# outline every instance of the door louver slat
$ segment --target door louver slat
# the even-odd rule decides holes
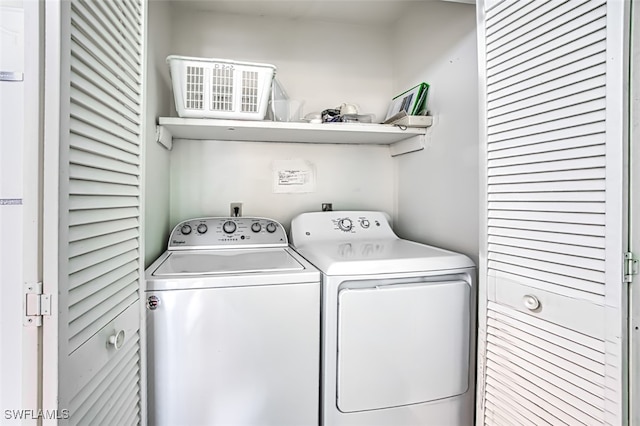
[[[138,169],[135,164],[128,163],[121,160],[111,158],[90,152],[78,149],[71,152],[69,158],[69,163],[74,164],[83,165],[87,167],[121,173],[128,175],[138,176]]]
[[[79,241],[108,234],[122,230],[126,230],[139,227],[136,218],[131,219],[126,219],[118,221],[104,222],[99,223],[76,226],[69,232],[69,241],[72,242]]]
[[[530,363],[531,372],[540,377],[546,377],[549,373],[560,378],[565,381],[557,385],[564,387],[574,395],[579,396],[593,405],[598,407],[604,404],[603,398],[602,381],[598,382],[593,382],[577,374],[585,371],[573,372],[572,360],[560,359],[557,364],[547,361],[547,355],[555,355],[546,353],[544,357],[537,357],[534,362]],[[512,339],[522,346],[522,348],[512,344],[507,350],[502,343],[505,334],[501,331],[496,331],[495,338],[492,342],[492,349],[497,356],[509,361],[517,364],[526,362],[531,358],[529,351],[531,347],[524,342],[516,340],[511,336],[507,336],[506,340],[508,341]],[[592,373],[588,369],[587,372]]]
[[[534,119],[539,122],[545,121],[546,118],[556,118],[555,112],[559,109],[564,109],[569,113],[566,107],[571,105],[574,109],[578,106],[587,107],[590,103],[597,102],[605,98],[606,94],[604,86],[605,82],[603,77],[588,80],[589,87],[584,88],[576,86],[568,88],[573,94],[566,96],[562,96],[558,97],[558,93],[545,93],[538,96],[521,101],[517,105],[511,104],[507,110],[503,111],[497,110],[493,110],[493,114],[488,120],[488,124],[492,126],[502,125],[508,128],[512,128],[518,125],[518,120],[528,120],[524,122],[529,125]]]
[[[93,223],[106,222],[121,219],[138,217],[140,211],[136,208],[109,208],[111,209],[89,210],[82,210],[72,211],[70,214],[70,223],[72,226]]]
[[[605,78],[606,68],[604,64],[598,63],[597,65],[575,70],[572,74],[558,77],[523,90],[514,92],[509,94],[503,93],[499,96],[495,96],[488,104],[489,112],[488,117],[490,118],[504,114],[505,112],[516,111],[534,105],[556,99],[557,95],[557,90],[561,88],[577,93],[601,86],[602,82]]]
[[[128,262],[116,268],[89,281],[81,283],[70,289],[69,294],[69,305],[72,306],[96,293],[106,287],[133,274],[136,270],[137,265],[133,262]]]
[[[120,76],[125,83],[134,90],[140,86],[140,78],[137,71],[138,64],[133,64],[127,61],[127,57],[124,50],[118,48],[114,48],[110,43],[108,34],[100,30],[96,31],[85,18],[78,6],[82,3],[78,2],[72,14],[71,38],[86,50],[90,57],[94,57],[97,61],[101,62],[113,70],[120,70],[122,74]]]
[[[541,134],[534,134],[521,136],[517,139],[495,140],[488,145],[488,149],[492,152],[504,149],[523,147],[529,145],[534,145],[549,142],[554,142],[560,140],[570,140],[577,137],[602,134],[605,132],[605,122],[601,120],[594,122],[582,122],[580,126],[555,129]]]
[[[495,388],[487,388],[487,392],[492,394],[493,399],[499,400],[502,404],[500,406],[492,404],[491,401],[487,401],[485,414],[486,418],[486,425],[492,425],[494,424],[502,426],[520,425],[527,426],[540,426],[549,423],[539,423],[537,424],[532,421],[532,414],[529,412],[508,412],[502,409],[503,406],[507,405],[506,398],[503,398],[500,392],[495,390]]]
[[[125,197],[119,196],[99,197],[88,195],[77,195],[69,206],[74,210],[105,209],[123,207],[137,207],[139,202],[136,197]]]
[[[134,185],[126,185],[78,180],[70,181],[70,192],[75,195],[92,195],[115,196],[138,196],[139,192],[137,187]]]
[[[95,417],[94,422],[96,424],[125,424],[120,422],[119,423],[118,415],[123,416],[123,411],[127,408],[127,402],[136,396],[138,384],[136,380],[136,375],[139,374],[139,369],[133,367],[131,370],[122,375],[120,380],[118,382],[113,384],[113,389],[116,389],[117,394],[112,393],[106,397],[114,398],[114,402],[112,406],[103,406]]]
[[[535,57],[540,57],[544,61],[544,54],[551,50],[550,46],[564,46],[604,28],[604,24],[600,18],[605,14],[604,8],[595,1],[586,2],[572,10],[584,14],[565,24],[562,20],[563,7],[555,8],[554,13],[544,16],[553,18],[542,25],[538,24],[535,28],[528,28],[524,25],[517,28],[512,36],[502,39],[509,41],[498,47],[492,48],[488,55],[487,67],[492,68],[510,68],[515,64],[528,61]],[[527,33],[527,41],[523,43],[516,41],[518,33]],[[594,13],[595,8],[599,8],[598,12]],[[575,6],[575,1],[569,7]],[[524,51],[528,53],[520,55]]]
[[[489,242],[496,245],[502,245],[510,247],[521,247],[527,249],[533,249],[541,252],[562,254],[566,254],[567,245],[554,242],[518,238],[505,237],[498,235],[494,235],[489,238]],[[605,254],[603,249],[593,247],[593,246],[586,247],[576,246],[572,246],[570,254],[577,257],[594,259],[604,262],[605,258]]]
[[[118,164],[119,171],[124,172],[131,172],[130,166],[136,167],[136,155],[130,153],[104,143],[101,141],[92,140],[77,134],[71,137],[70,144],[74,151],[70,155],[70,160],[78,158],[85,158],[85,160],[76,160],[80,163],[85,162],[90,165],[96,167],[96,160],[105,162],[101,165],[109,169],[113,167],[114,163]]]
[[[92,424],[91,412],[94,404],[99,401],[99,396],[109,384],[109,380],[116,377],[128,369],[132,365],[138,365],[136,358],[136,353],[139,349],[139,335],[134,335],[125,344],[109,361],[106,365],[102,366],[78,393],[71,399],[69,410],[77,415],[79,424]]]
[[[604,295],[603,284],[563,274],[564,270],[549,272],[545,267],[553,265],[542,262],[537,262],[522,258],[518,258],[511,256],[504,256],[497,254],[492,254],[488,263],[488,267],[493,270],[505,272],[539,281],[553,284],[558,286],[570,288],[581,291],[600,295]]]
[[[92,251],[72,257],[70,257],[69,266],[70,273],[73,273],[91,266],[105,261],[112,258],[121,253],[138,248],[138,243],[135,239],[128,238],[115,244],[99,247],[94,251]],[[96,245],[100,244],[99,240]]]
[[[580,333],[558,325],[536,318],[520,322],[526,314],[503,307],[498,311],[489,311],[489,323],[492,329],[510,335],[504,340],[519,342],[520,348],[527,346],[540,354],[545,353],[550,354],[551,358],[539,357],[543,362],[549,362],[557,367],[582,377],[595,385],[604,385],[603,367],[605,362],[604,345],[603,341],[594,338],[584,337]]]
[[[489,313],[492,318],[488,324],[488,367],[494,375],[496,381],[506,385],[547,410],[552,417],[545,417],[547,422],[560,421],[569,424],[598,424],[603,422],[605,401],[604,394],[604,354],[575,343],[571,339],[579,334],[565,329],[562,336],[550,333],[561,328],[537,319],[528,321],[536,323],[535,327],[528,326],[524,328],[511,319],[512,327],[504,322],[506,315],[492,312],[491,307],[498,306],[491,303]],[[512,399],[510,409],[518,412],[525,405],[524,401]],[[501,308],[503,312],[511,313],[509,309]],[[594,357],[599,358],[599,362],[591,361]],[[532,335],[531,331],[535,332],[537,336]],[[565,413],[571,417],[563,417]]]
[[[134,145],[138,145],[138,134],[129,131],[120,125],[120,123],[116,120],[111,120],[85,108],[79,104],[73,103],[70,108],[71,117],[92,125],[99,129],[124,141]],[[136,147],[136,154],[138,150]]]
[[[491,236],[503,236],[522,239],[565,244],[571,248],[576,247],[574,246],[600,249],[604,249],[604,239],[597,236],[588,236],[580,234],[574,235],[564,233],[529,230],[518,227],[511,229],[504,227],[503,228],[495,227],[489,229]]]
[[[605,143],[604,138],[602,134],[596,134],[592,135],[578,136],[571,138],[553,141],[546,141],[512,147],[495,148],[488,152],[488,160],[493,161],[500,159],[506,159],[514,157],[526,156],[530,155],[554,153],[562,156],[576,149],[602,149]]]
[[[102,276],[136,259],[137,259],[138,251],[131,251],[129,252],[123,253],[100,264],[94,265],[88,268],[86,268],[69,276],[69,287],[72,289],[91,282],[97,278]]]
[[[587,179],[579,181],[573,181],[569,180],[565,181],[538,182],[530,183],[510,183],[489,185],[490,195],[505,193],[520,193],[526,196],[531,193],[544,193],[553,194],[557,192],[565,193],[573,191],[605,191],[605,181],[597,179]]]
[[[490,229],[494,227],[499,228],[503,228],[520,229],[528,231],[539,231],[552,232],[561,234],[580,235],[600,237],[604,237],[605,233],[604,226],[596,225],[590,225],[576,224],[564,222],[549,222],[529,220],[492,219],[489,219],[488,224]]]
[[[567,425],[576,424],[576,419],[571,418],[565,414],[562,410],[552,405],[548,404],[531,390],[531,387],[518,384],[513,378],[506,374],[504,374],[502,369],[495,365],[487,366],[487,385],[498,389],[504,389],[504,394],[511,395],[512,404],[508,409],[515,411],[522,411],[522,407],[526,406],[537,418],[536,423],[541,424],[562,425]]]
[[[125,309],[138,301],[137,282],[132,282],[129,286],[119,290],[110,288],[101,294],[106,295],[110,298],[102,301],[100,305],[88,311],[77,319],[69,323],[69,342],[71,353],[78,349],[80,346],[94,336],[100,330],[106,326],[118,315],[127,310]],[[116,286],[114,282],[110,287]],[[118,291],[113,294],[112,291]]]
[[[498,131],[493,131],[489,128],[488,139],[489,143],[497,142],[512,139],[523,138],[542,133],[547,133],[555,131],[559,129],[571,129],[579,131],[578,127],[583,125],[596,123],[604,120],[604,109],[591,112],[569,115],[559,114],[557,119],[538,123],[532,123],[530,126]]]
[[[119,138],[113,134],[98,128],[94,127],[89,123],[78,120],[72,117],[71,121],[71,125],[74,130],[74,134],[70,135],[71,146],[80,150],[102,154],[108,158],[120,158],[127,163],[136,164],[139,152],[139,147],[133,144]]]
[[[534,0],[526,0],[517,5],[511,4],[507,1],[499,2],[489,9],[486,14],[486,36],[487,52],[490,51],[490,46],[491,40],[495,40],[501,32],[506,32],[507,27],[513,23],[521,19],[523,15],[529,15],[537,10],[542,13],[547,12],[550,5],[550,1],[538,2]]]
[[[489,201],[503,201],[546,202],[554,202],[563,200],[573,202],[605,202],[605,195],[604,191],[585,191],[563,192],[559,191],[551,192],[524,192],[524,193],[502,191],[490,194]]]
[[[507,426],[512,426],[516,424],[539,426],[546,425],[553,426],[557,426],[558,423],[553,424],[542,418],[538,413],[546,417],[548,414],[539,407],[512,391],[506,386],[498,382],[493,382],[496,384],[487,383],[486,393],[491,397],[487,402],[487,406],[493,406],[494,411],[499,410],[498,413],[505,413],[506,416],[512,415],[520,417],[526,416],[526,420],[521,423],[507,423]],[[492,419],[485,418],[486,425],[494,424]],[[496,401],[496,404],[492,404],[492,401]],[[518,409],[514,409],[517,405]]]
[[[599,31],[598,33],[590,35],[590,43],[582,45],[578,50],[571,50],[576,46],[567,46],[559,48],[547,56],[555,58],[539,65],[530,64],[526,63],[505,71],[488,77],[488,89],[490,93],[525,82],[529,82],[529,87],[536,78],[545,78],[550,79],[552,76],[544,74],[557,74],[566,75],[570,73],[570,70],[577,66],[582,67],[587,64],[591,63],[590,57],[606,52],[605,31]]]
[[[520,275],[519,274],[506,271],[496,270],[492,272],[497,278],[520,283],[534,289],[549,291],[559,295],[586,301],[596,304],[601,304],[603,299],[602,295],[591,293],[587,293],[582,290],[575,289],[570,287],[559,285],[553,282],[545,281],[543,277],[535,276],[535,274],[530,274],[532,277]]]
[[[604,179],[605,175],[605,168],[580,168],[572,170],[563,170],[557,171],[541,172],[518,174],[494,174],[488,177],[488,182],[490,186],[496,184],[523,183],[545,183],[552,182],[575,181],[595,180]]]
[[[132,229],[126,229],[106,234],[93,238],[69,243],[69,254],[70,258],[75,258],[78,256],[84,255],[122,242],[135,240],[138,234],[138,230],[134,228]]]
[[[604,260],[597,260],[560,253],[551,253],[535,249],[526,248],[519,246],[511,246],[494,243],[492,247],[493,247],[496,253],[500,253],[504,255],[511,254],[514,256],[525,258],[532,258],[544,261],[566,265],[574,268],[592,270],[604,273]]]
[[[98,6],[97,2],[93,1],[79,1],[76,5],[77,10],[82,17],[84,22],[83,28],[89,27],[94,38],[100,38],[102,46],[107,46],[113,52],[117,52],[118,58],[124,61],[127,67],[134,69],[140,65],[140,58],[136,56],[136,50],[117,31],[114,31],[114,21],[110,21]]]
[[[117,50],[122,49],[126,50],[127,53],[133,63],[140,64],[140,59],[138,56],[139,49],[135,42],[130,38],[125,36],[122,31],[120,21],[112,12],[109,8],[102,4],[104,2],[86,1],[82,1],[82,5],[93,15],[98,22],[108,23],[102,27],[102,28],[108,32],[117,45]]]
[[[514,310],[496,303],[489,302],[488,318],[496,319],[501,323],[523,330],[527,335],[540,337],[552,342],[555,346],[565,348],[570,352],[583,354],[593,361],[600,363],[605,363],[605,346],[603,336],[592,336],[571,330],[565,327],[554,324]],[[498,272],[494,275],[498,278],[510,278],[507,276],[503,275]]]
[[[82,54],[83,48],[75,43],[77,52],[70,58],[71,66],[71,70],[77,75],[91,82],[96,86],[101,88],[105,91],[112,93],[117,92],[117,99],[128,109],[135,114],[139,108],[137,94],[131,88],[125,84],[118,78],[117,71],[108,68],[103,64],[91,60],[92,58]]]
[[[91,166],[72,163],[69,170],[72,179],[96,182],[101,182],[115,184],[131,185],[136,186],[138,183],[138,176],[125,173],[114,172],[109,170],[96,168]]]
[[[139,118],[127,108],[123,108],[122,103],[112,98],[110,94],[98,86],[86,82],[82,77],[79,76],[71,89],[71,95],[77,102],[86,108],[117,121],[131,132],[139,133],[139,128],[135,125]]]

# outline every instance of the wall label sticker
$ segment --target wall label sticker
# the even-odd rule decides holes
[[[315,166],[311,162],[300,159],[291,159],[287,160],[275,160],[272,167],[273,173],[273,193],[306,193],[315,192],[316,188],[316,179]]]

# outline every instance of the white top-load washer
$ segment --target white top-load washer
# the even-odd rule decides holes
[[[474,401],[475,281],[475,264],[464,255],[398,238],[392,230],[385,213],[360,211],[303,213],[292,220],[291,242],[296,251],[317,267],[322,272],[323,302],[322,325],[322,354],[321,423],[327,426],[358,425],[366,426],[383,425],[394,426],[407,425],[452,426],[473,424]]]
[[[277,221],[263,218],[194,218],[178,224],[171,233],[168,250],[146,270],[146,290],[147,306],[149,425],[274,425],[317,425],[319,421],[320,274],[312,265],[289,248],[285,231]]]

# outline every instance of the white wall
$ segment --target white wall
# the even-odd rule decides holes
[[[397,157],[395,161],[398,187],[396,231],[403,237],[465,253],[478,263],[478,151],[478,118],[476,34],[475,9],[473,5],[439,2],[415,2],[407,15],[398,22],[394,35],[395,45],[403,47],[393,51],[395,91],[400,92],[422,81],[430,84],[429,106],[434,120],[426,150]]]
[[[173,107],[170,101],[170,83],[168,69],[165,59],[170,54],[171,22],[169,2],[164,1],[150,1],[148,8],[148,19],[149,23],[147,64],[146,121],[146,125],[149,130],[145,143],[144,180],[144,228],[145,250],[144,255],[145,267],[153,262],[166,248],[170,230],[169,215],[170,200],[169,195],[169,162],[170,152],[156,142],[154,131],[157,117],[169,115]]]
[[[146,262],[150,262],[164,249],[169,228],[181,220],[197,216],[229,214],[229,202],[244,202],[244,215],[270,216],[288,225],[289,219],[299,212],[319,209],[322,202],[332,202],[335,209],[375,209],[390,212],[400,236],[464,252],[477,261],[478,237],[477,93],[475,29],[475,10],[473,5],[427,1],[411,2],[409,12],[393,26],[336,23],[283,18],[231,15],[171,6],[168,19],[165,2],[152,2],[150,13],[162,7],[162,16],[151,17],[153,35],[149,38],[155,52],[157,73],[166,73],[165,54],[222,58],[271,63],[278,67],[277,76],[292,97],[306,101],[304,112],[320,111],[347,102],[358,104],[364,113],[373,113],[381,120],[392,96],[423,80],[431,84],[430,107],[436,118],[426,150],[391,159],[384,147],[197,141],[176,141],[170,155],[151,140],[147,151]],[[273,160],[301,158],[316,164],[318,181],[316,192],[307,194],[274,194],[271,185]],[[157,115],[175,115],[172,99],[170,111],[158,111]],[[170,178],[170,196],[165,188]],[[170,204],[170,218],[165,212]]]
[[[190,217],[229,215],[229,202],[244,202],[242,214],[271,217],[288,226],[291,218],[302,211],[320,210],[322,202],[332,202],[335,209],[372,209],[385,211],[392,215],[395,198],[393,164],[387,147],[198,141],[175,141],[171,157],[171,225]],[[335,107],[344,102],[358,104],[362,113],[374,113],[379,117],[385,114],[392,91],[392,65],[389,61],[389,30],[375,26],[370,26],[291,19],[217,14],[210,11],[197,11],[174,7],[172,14],[172,54],[272,63],[278,67],[277,77],[292,98],[306,101],[304,113]],[[304,194],[274,194],[272,186],[272,161],[297,158],[311,161],[316,167],[317,187],[315,192]]]
[[[305,100],[304,113],[336,107],[344,102],[360,105],[362,113],[374,113],[382,121],[392,93],[392,65],[389,60],[390,44],[390,30],[376,25],[355,25],[305,20],[218,14],[208,11],[195,11],[174,7],[172,15],[173,31],[172,48],[174,54],[270,63],[277,67],[276,77],[284,86],[291,98]],[[339,13],[339,3],[330,6]]]
[[[319,211],[323,202],[331,202],[335,210],[363,209],[381,210],[393,215],[394,195],[394,182],[393,167],[387,146],[371,146],[207,141],[180,140],[174,143],[171,161],[171,223],[175,225],[182,220],[194,217],[229,215],[231,202],[243,202],[243,216],[263,216],[278,220],[288,229],[289,222],[296,214],[308,211]],[[273,192],[273,161],[299,159],[306,160],[312,164],[316,174],[316,192],[303,194],[282,194]]]
[[[0,408],[4,416],[5,410],[18,410],[23,408],[23,371],[27,363],[22,361],[28,353],[23,355],[23,337],[22,314],[23,284],[25,279],[23,257],[28,252],[24,251],[25,219],[29,219],[29,213],[35,206],[25,202],[30,196],[23,191],[27,172],[24,168],[25,164],[32,163],[32,158],[23,158],[23,153],[27,153],[29,143],[25,139],[25,94],[26,86],[24,81],[0,81],[0,345]],[[34,84],[33,69],[25,69],[25,34],[24,5],[20,2],[0,1],[0,44],[2,51],[0,58],[0,70],[26,74],[26,81],[30,84]],[[6,423],[18,424],[14,417]]]

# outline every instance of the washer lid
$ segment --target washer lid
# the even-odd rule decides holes
[[[238,249],[232,250],[186,251],[169,253],[164,261],[151,273],[153,277],[188,275],[206,275],[288,271],[294,271],[305,270],[304,266],[295,259],[284,249]]]
[[[320,270],[327,275],[356,275],[450,270],[474,267],[474,263],[465,255],[418,243],[396,238],[387,239],[352,241],[332,241],[318,242],[295,248],[299,253]]]

